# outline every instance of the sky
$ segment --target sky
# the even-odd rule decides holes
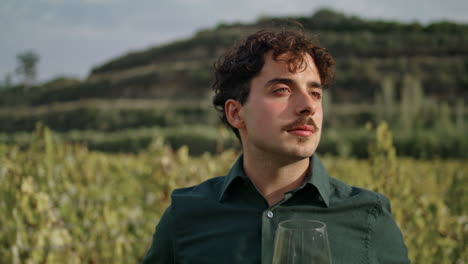
[[[222,22],[252,22],[261,16],[305,16],[313,14],[317,9],[326,7],[350,15],[355,15],[371,19],[397,20],[403,22],[419,22],[423,24],[439,20],[449,20],[457,22],[468,23],[468,1],[464,0],[325,0],[273,0],[265,1],[239,0],[231,1],[209,0],[35,0],[0,0],[0,84],[8,74],[13,74],[17,64],[16,55],[31,50],[35,51],[40,57],[38,68],[38,81],[44,81],[61,76],[80,78],[86,78],[92,68],[131,51],[141,50],[152,46],[164,44],[179,39],[188,38],[201,29],[211,28]],[[13,81],[17,81],[20,76],[14,76]]]

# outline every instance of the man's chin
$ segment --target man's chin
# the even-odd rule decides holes
[[[303,149],[294,151],[290,153],[290,157],[295,160],[299,161],[301,160],[310,158],[315,152],[316,147],[312,149]]]

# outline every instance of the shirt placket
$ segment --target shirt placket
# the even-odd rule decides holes
[[[283,204],[292,197],[293,193],[286,193],[285,197],[282,201],[275,205],[263,211],[262,216],[262,264],[271,264],[274,250],[274,246],[275,234],[279,222],[281,210],[279,210],[282,204]]]

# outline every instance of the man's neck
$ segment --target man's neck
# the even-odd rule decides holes
[[[283,199],[285,193],[299,187],[303,182],[307,174],[311,159],[307,158],[292,162],[283,162],[266,157],[253,157],[244,152],[243,166],[246,174],[252,181],[267,201],[270,207]]]

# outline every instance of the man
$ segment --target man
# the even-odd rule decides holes
[[[295,219],[319,220],[327,224],[333,263],[408,263],[407,250],[400,231],[392,218],[388,198],[374,192],[350,186],[328,175],[315,152],[320,140],[323,116],[322,105],[323,88],[332,81],[334,62],[332,56],[324,49],[314,45],[302,34],[288,31],[274,32],[261,31],[249,36],[245,41],[228,51],[216,66],[216,73],[214,105],[222,114],[223,119],[233,130],[241,141],[243,153],[226,176],[214,178],[194,187],[176,190],[172,193],[172,202],[157,226],[152,245],[143,263],[272,263],[275,230],[281,221]]]

